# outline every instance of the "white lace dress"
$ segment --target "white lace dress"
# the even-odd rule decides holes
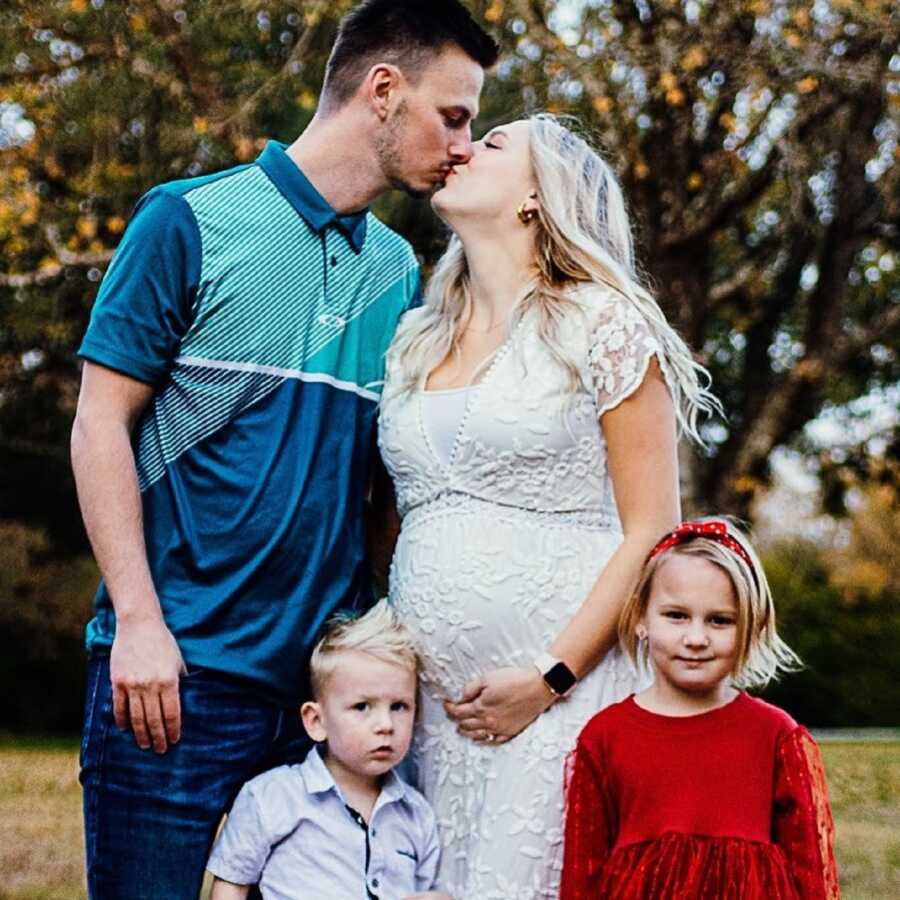
[[[420,712],[413,751],[420,787],[437,812],[443,848],[438,885],[458,900],[527,900],[558,897],[562,858],[563,764],[585,722],[597,711],[636,690],[639,678],[621,653],[613,651],[576,688],[512,741],[496,747],[461,738],[441,707],[442,698],[458,698],[465,683],[481,672],[504,666],[530,666],[537,655],[547,649],[586,596],[622,538],[599,418],[638,388],[658,346],[640,316],[612,294],[595,287],[573,293],[582,311],[567,317],[561,336],[587,387],[572,395],[567,374],[538,339],[535,316],[524,317],[471,392],[449,462],[441,463],[422,424],[421,395],[392,391],[398,363],[389,353],[379,432],[381,453],[395,486],[402,527],[391,570],[390,599],[419,638],[424,657]]]

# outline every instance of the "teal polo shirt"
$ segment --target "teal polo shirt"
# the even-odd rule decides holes
[[[419,300],[419,267],[410,245],[367,211],[339,217],[288,156],[283,145],[270,142],[256,162],[209,176],[157,186],[141,199],[101,286],[79,355],[155,387],[155,394],[136,429],[135,444],[148,560],[165,619],[190,667],[204,667],[253,682],[265,694],[289,705],[305,695],[307,658],[324,620],[337,610],[364,607],[371,602],[370,575],[365,557],[363,509],[386,351],[402,314]],[[102,651],[112,644],[116,617],[104,583],[96,594],[96,615],[87,628],[87,648]]]

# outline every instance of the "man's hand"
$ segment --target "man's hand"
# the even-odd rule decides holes
[[[137,622],[118,621],[110,661],[114,716],[118,727],[125,730],[130,726],[139,747],[163,753],[180,739],[181,721],[179,678],[186,671],[180,651],[173,636],[160,618]]]

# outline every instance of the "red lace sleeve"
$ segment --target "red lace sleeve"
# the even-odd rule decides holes
[[[804,900],[840,900],[840,890],[833,848],[834,827],[828,799],[824,768],[818,747],[805,729],[797,728],[780,741],[776,761],[775,804],[773,824],[773,840],[785,853],[798,894]]]
[[[603,866],[614,844],[616,831],[614,807],[596,754],[580,742],[566,762],[566,802],[564,856],[560,900],[595,900],[598,896]]]

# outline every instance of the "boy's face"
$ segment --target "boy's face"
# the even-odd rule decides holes
[[[385,661],[362,651],[347,651],[340,654],[335,671],[327,681],[319,701],[304,703],[301,713],[305,727],[315,742],[327,741],[327,758],[333,764],[356,776],[375,777],[383,775],[401,761],[408,751],[414,723],[416,695],[416,674],[411,669]]]

